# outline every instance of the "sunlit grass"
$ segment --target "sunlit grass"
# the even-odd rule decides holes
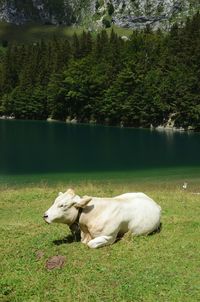
[[[200,204],[200,196],[191,193],[200,191],[200,181],[193,179],[187,191],[183,191],[178,183],[168,182],[155,183],[149,182],[103,181],[85,181],[81,182],[71,181],[61,182],[52,186],[46,183],[34,184],[30,187],[26,186],[1,187],[0,193],[1,209],[1,264],[2,268],[1,275],[1,301],[120,301],[196,301],[200,300],[199,281],[199,270],[198,266],[200,245],[199,240],[200,222],[199,218]],[[48,225],[44,223],[42,217],[43,213],[51,204],[58,192],[66,190],[71,185],[80,195],[113,196],[124,192],[137,191],[143,191],[156,200],[161,206],[163,210],[162,219],[163,226],[161,232],[152,236],[133,238],[128,234],[120,241],[111,246],[96,250],[91,250],[79,242],[68,244],[61,241],[70,232],[65,225]],[[46,260],[53,255],[61,255],[66,256],[66,262],[64,268],[47,271],[45,267]],[[36,251],[42,251],[45,255],[38,261],[36,257]]]

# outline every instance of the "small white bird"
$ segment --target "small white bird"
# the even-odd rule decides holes
[[[187,181],[186,183],[185,181],[182,187],[184,191],[185,190],[186,190],[188,185]]]

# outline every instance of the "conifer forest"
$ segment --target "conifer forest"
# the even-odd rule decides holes
[[[12,115],[19,119],[27,119],[44,120],[50,117],[57,120],[76,119],[80,122],[86,123],[91,122],[109,125],[121,125],[135,127],[146,127],[164,125],[172,115],[177,127],[200,129],[200,14],[197,13],[183,25],[174,24],[169,32],[153,31],[148,27],[141,31],[134,30],[130,38],[124,39],[120,37],[112,30],[109,35],[105,29],[98,33],[84,32],[80,35],[75,34],[69,39],[54,38],[26,44],[2,41],[0,49],[0,115]]]

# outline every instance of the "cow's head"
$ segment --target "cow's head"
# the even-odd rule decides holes
[[[74,223],[78,217],[79,209],[85,207],[87,204],[92,198],[87,196],[87,197],[80,198],[72,189],[70,189],[64,193],[60,192],[55,200],[53,204],[45,213],[43,217],[47,223],[51,223],[55,222],[58,223],[62,223],[70,225]]]

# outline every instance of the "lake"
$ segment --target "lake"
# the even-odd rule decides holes
[[[40,121],[0,120],[0,175],[6,176],[19,175],[31,175],[35,174],[39,175],[61,173],[88,173],[121,172],[125,173],[155,170],[158,169],[163,170],[171,168],[176,169],[183,168],[198,169],[200,172],[200,134],[196,133],[174,132],[170,131],[164,132],[146,129],[138,129],[83,125],[69,125],[64,123]]]

